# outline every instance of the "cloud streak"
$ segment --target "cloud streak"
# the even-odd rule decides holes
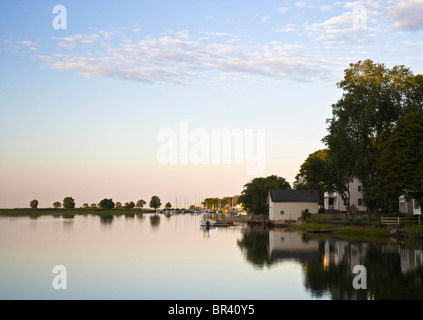
[[[326,63],[312,56],[305,47],[297,45],[291,45],[273,41],[265,45],[257,47],[231,43],[231,39],[239,37],[230,34],[206,33],[214,37],[229,37],[226,42],[208,41],[194,41],[189,39],[189,31],[185,30],[183,33],[173,32],[174,36],[166,35],[159,37],[146,37],[141,40],[121,43],[109,42],[102,47],[96,46],[94,51],[90,46],[94,46],[94,42],[105,38],[93,35],[76,35],[65,38],[56,39],[58,48],[64,50],[61,54],[41,55],[37,56],[48,67],[55,70],[66,71],[72,70],[86,77],[107,77],[144,83],[158,83],[172,85],[188,85],[198,78],[212,81],[216,78],[242,77],[250,79],[265,78],[280,80],[287,79],[298,81],[311,81],[326,78],[329,73]],[[87,49],[88,53],[76,52],[65,52],[82,43]]]
[[[385,14],[394,21],[392,25],[395,29],[402,31],[415,31],[423,29],[423,21],[422,17],[423,9],[423,0],[407,0],[398,3],[390,7],[388,7]]]

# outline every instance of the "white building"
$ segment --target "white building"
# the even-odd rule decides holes
[[[354,179],[349,185],[350,199],[350,206],[355,207],[355,211],[367,211],[367,207],[364,205],[362,191],[362,187],[361,183],[358,179]],[[346,212],[346,203],[342,199],[342,198],[337,192],[331,193],[326,192],[324,195],[324,206],[327,211],[331,211]]]
[[[318,213],[320,197],[317,190],[279,190],[271,189],[268,194],[269,214],[269,221],[300,220],[302,211],[307,210],[309,213],[314,214]]]
[[[412,199],[409,201],[407,201],[404,195],[403,195],[399,197],[399,213],[406,214],[421,215],[421,207],[417,200],[413,199]]]

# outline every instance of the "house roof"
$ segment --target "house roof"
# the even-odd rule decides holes
[[[270,198],[272,202],[319,202],[320,198],[317,190],[282,190],[270,189],[269,192]]]

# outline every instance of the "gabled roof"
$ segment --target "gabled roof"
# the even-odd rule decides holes
[[[319,202],[320,198],[317,190],[283,190],[269,189],[269,195],[272,202]]]

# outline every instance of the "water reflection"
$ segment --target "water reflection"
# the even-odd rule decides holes
[[[423,251],[418,248],[408,248],[398,245],[387,245],[362,242],[353,242],[336,239],[312,238],[301,232],[289,232],[281,230],[259,230],[247,229],[242,231],[242,238],[237,243],[247,261],[257,268],[270,267],[288,261],[295,261],[301,264],[305,278],[304,283],[305,288],[316,298],[328,297],[334,299],[423,299]],[[362,265],[366,267],[367,273],[367,290],[357,290],[353,288],[352,283],[355,275],[352,271],[355,265]]]
[[[111,225],[114,219],[114,216],[109,214],[99,214],[101,226],[104,228],[110,228]]]
[[[261,268],[267,265],[270,265],[270,259],[268,250],[269,248],[269,230],[263,229],[243,229],[242,232],[242,238],[239,240],[237,240],[237,244],[243,253],[246,260],[255,266]]]
[[[65,232],[69,232],[72,231],[74,223],[74,215],[66,215],[66,218],[64,214],[63,216],[62,225],[63,225],[63,229]]]
[[[160,223],[160,216],[155,214],[154,214],[150,216],[150,222],[152,229],[155,229],[159,227]]]

